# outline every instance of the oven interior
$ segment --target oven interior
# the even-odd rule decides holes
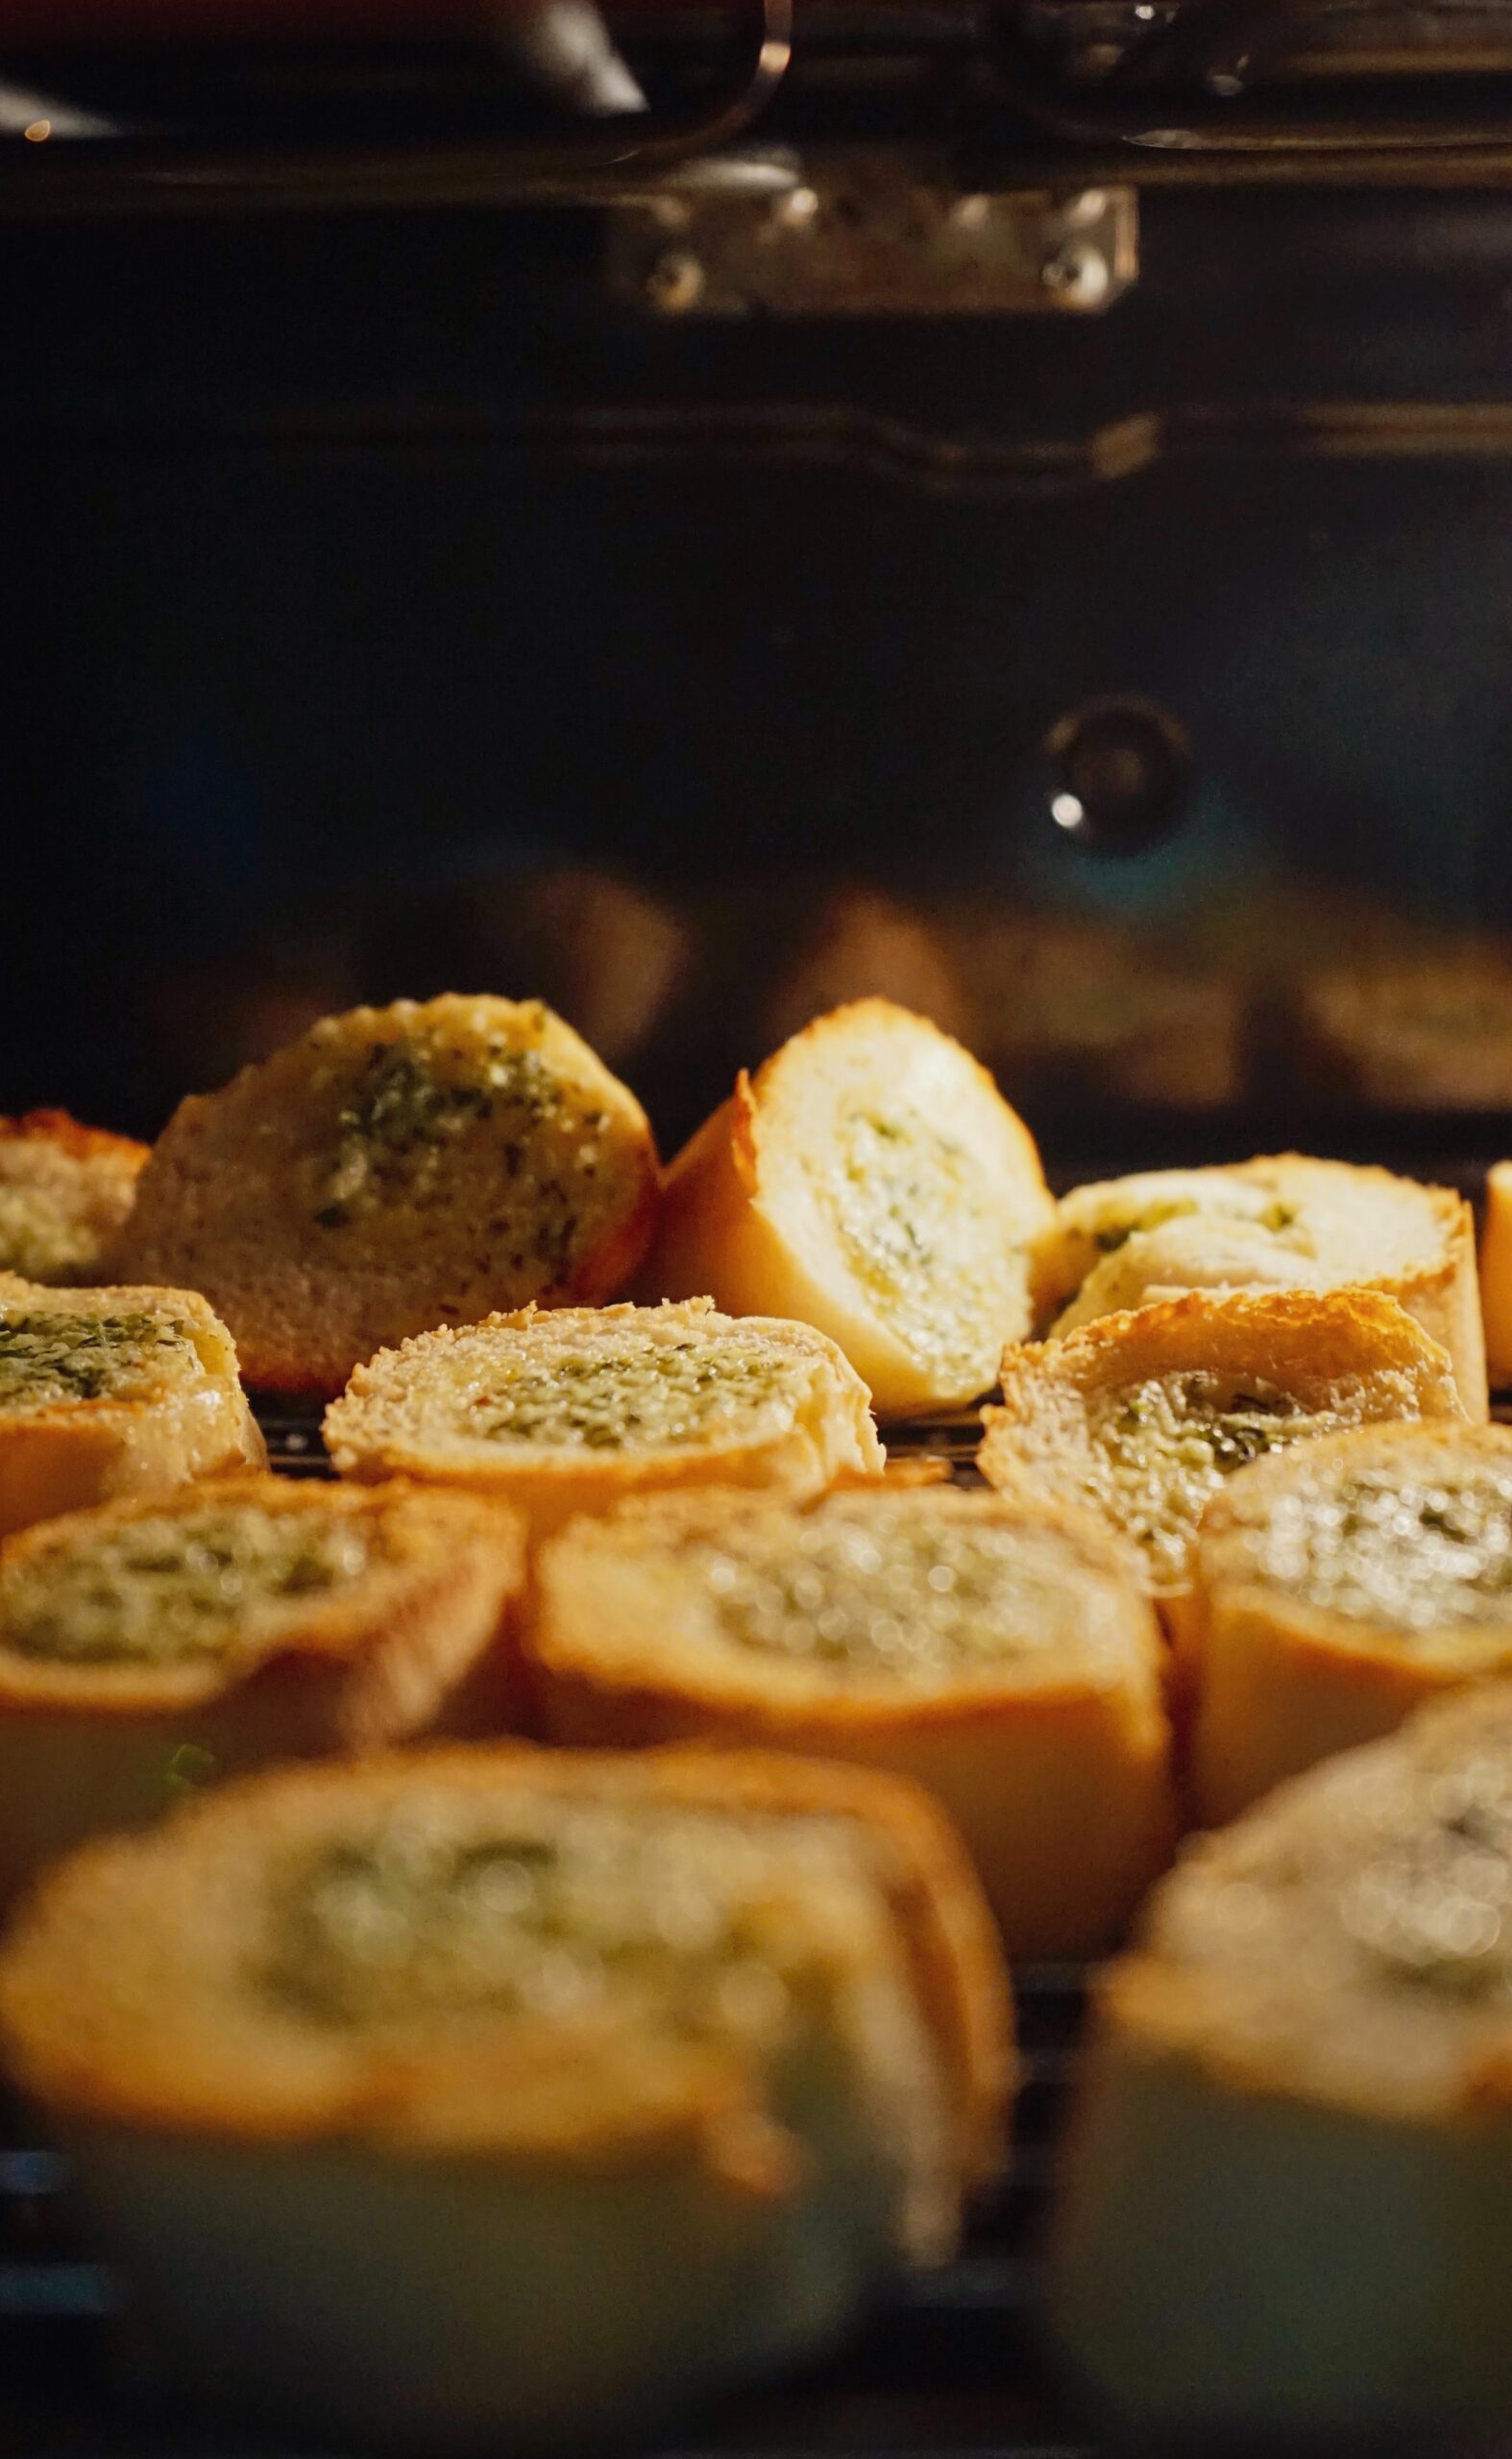
[[[166,6],[133,30],[74,0],[9,14],[0,53],[0,516],[12,935],[0,979],[0,1111],[51,1103],[150,1135],[174,1105],[336,1008],[462,986],[541,992],[638,1087],[670,1152],[747,1064],[816,1012],[875,989],[933,1015],[984,1058],[1035,1129],[1054,1179],[1295,1146],[1474,1184],[1512,1133],[1512,36],[1495,0],[902,0],[605,8],[586,58],[555,48],[545,19],[417,11],[232,12],[212,43]],[[713,2421],[688,2449],[1069,2454],[1092,2447],[1035,2336],[1035,2245],[1080,2014],[1080,1974],[1017,1975],[1028,2076],[1013,2179],[955,2267],[921,2286],[823,2373]],[[209,2455],[203,2434],[118,2414],[102,2386],[116,2289],[68,2234],[64,2173],[9,2121],[0,2130],[0,2330],[8,2440],[33,2453]],[[320,1472],[308,1424],[270,1427],[280,1465]],[[971,1427],[914,1428],[967,1475]]]

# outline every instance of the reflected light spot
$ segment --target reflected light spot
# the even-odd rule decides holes
[[[1052,817],[1059,826],[1068,831],[1078,828],[1085,817],[1081,798],[1069,791],[1059,791],[1053,797],[1050,806]]]

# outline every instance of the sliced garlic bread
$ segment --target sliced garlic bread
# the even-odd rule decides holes
[[[1055,2232],[1052,2310],[1065,2350],[1101,2398],[1155,2439],[1191,2433],[1193,2448],[1279,2447],[1288,2436],[1314,2435],[1307,2447],[1443,2447],[1451,2424],[1505,2428],[1512,2387],[1512,1686],[1497,1683],[1422,1712],[1397,1734],[1314,1769],[1189,1852],[1149,1901],[1138,1951],[1113,1967],[1101,1989]]]
[[[988,1495],[879,1485],[805,1502],[712,1491],[624,1505],[605,1520],[578,1520],[538,1556],[526,1646],[545,1732],[557,1741],[623,1745],[699,1737],[887,1767],[925,1784],[955,1818],[976,1863],[1010,1956],[1068,1957],[1108,1945],[1169,1854],[1174,1835],[1158,1624],[1120,1548],[1088,1520]]]
[[[1240,1470],[1208,1508],[1198,1538],[1187,1633],[1198,1709],[1190,1745],[1195,1814],[1207,1824],[1227,1820],[1279,1783],[1338,1750],[1383,1736],[1423,1701],[1473,1680],[1512,1673],[1512,1429],[1441,1424],[1361,1427]]]
[[[150,1155],[148,1146],[79,1123],[62,1110],[43,1109],[16,1118],[0,1118],[0,1271],[14,1273],[36,1283],[54,1285],[98,1280],[104,1259],[132,1207],[138,1177]]]
[[[442,2451],[597,2446],[833,2335],[889,2270],[950,2251],[966,2184],[998,2157],[1011,2058],[1006,1978],[968,1863],[928,1798],[894,1780],[746,1753],[573,1755],[515,1747],[430,1752],[267,1777],[218,1789],[144,1837],[86,1848],[47,1880],[0,1952],[0,2052],[10,2074],[74,2155],[82,2202],[125,2270],[163,2380],[325,2435]]]
[[[91,1835],[134,1824],[163,1809],[178,1787],[285,1758],[356,1751],[485,1716],[495,1732],[514,1721],[517,1705],[502,1642],[524,1574],[524,1529],[505,1506],[394,1483],[374,1491],[250,1474],[51,1521],[0,1544],[0,1902],[55,1857]]]
[[[818,1327],[842,1348],[886,1415],[969,1400],[990,1387],[1003,1343],[1029,1330],[1028,1246],[1053,1216],[1034,1141],[982,1067],[938,1028],[882,999],[866,999],[822,1017],[777,1050],[673,1160],[664,1181],[662,1226],[644,1281],[651,1293],[679,1299],[708,1292],[728,1312],[789,1315]]]
[[[538,1002],[449,996],[332,1017],[218,1092],[183,1102],[156,1146],[119,1249],[121,1272],[202,1288],[231,1324],[254,1387],[332,1395],[375,1351],[441,1322],[466,1322],[529,1302],[595,1303],[624,1285],[641,1260],[655,1222],[657,1159],[641,1107],[569,1027]]]
[[[1368,1286],[1395,1299],[1451,1353],[1468,1416],[1486,1416],[1485,1360],[1475,1270],[1474,1226],[1469,1207],[1457,1193],[1369,1168],[1284,1154],[1219,1168],[1159,1171],[1077,1188],[1063,1199],[1036,1256],[1036,1282],[1042,1306],[1056,1311],[1055,1333],[1193,1289]]]
[[[1062,1338],[1004,1352],[1001,1407],[987,1409],[978,1465],[992,1485],[1089,1506],[1141,1549],[1150,1588],[1164,1600],[1181,1597],[1189,1587],[1191,1549],[1199,1520],[1228,1475],[1250,1460],[1301,1440],[1378,1419],[1463,1418],[1451,1360],[1394,1300],[1364,1290],[1186,1296],[1099,1320]]]
[[[340,1473],[366,1479],[397,1473],[504,1496],[524,1511],[538,1536],[576,1513],[597,1512],[637,1491],[716,1483],[812,1493],[844,1471],[874,1471],[883,1459],[864,1386],[834,1344],[805,1324],[719,1315],[706,1300],[646,1308],[571,1309],[495,1316],[476,1326],[425,1334],[357,1369],[345,1395],[326,1412],[325,1436]]]
[[[1479,1259],[1480,1295],[1490,1375],[1493,1384],[1503,1389],[1512,1384],[1512,1161],[1500,1161],[1488,1169],[1485,1186],[1485,1213]]]
[[[194,1478],[264,1466],[265,1449],[238,1380],[236,1351],[225,1326],[197,1293],[154,1287],[52,1290],[0,1273],[0,1537],[58,1514],[129,1497],[162,1494]]]

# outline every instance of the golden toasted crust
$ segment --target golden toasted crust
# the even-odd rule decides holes
[[[767,1059],[676,1156],[664,1179],[662,1226],[642,1280],[646,1292],[677,1298],[709,1292],[727,1312],[789,1315],[817,1326],[841,1345],[887,1414],[970,1400],[989,1385],[998,1348],[1029,1327],[1027,1247],[1052,1209],[1033,1138],[980,1064],[936,1027],[883,999],[865,999],[819,1018]],[[852,1153],[844,1136],[870,1138]]]
[[[1469,1206],[1454,1190],[1408,1180],[1387,1171],[1286,1153],[1207,1169],[1152,1172],[1071,1191],[1035,1252],[1036,1293],[1042,1313],[1066,1308],[1056,1328],[1069,1330],[1109,1312],[1125,1311],[1195,1288],[1363,1286],[1397,1300],[1451,1356],[1466,1415],[1483,1420],[1487,1413],[1485,1357],[1475,1272],[1474,1225]]]
[[[805,1323],[721,1315],[699,1300],[646,1309],[627,1306],[492,1316],[480,1325],[422,1334],[356,1370],[344,1396],[326,1412],[325,1436],[339,1473],[366,1480],[401,1474],[506,1497],[525,1515],[538,1537],[578,1513],[601,1512],[629,1494],[694,1485],[773,1487],[799,1494],[822,1489],[843,1471],[876,1472],[884,1462],[864,1386],[835,1344]],[[476,1436],[468,1430],[468,1412],[524,1370],[559,1375],[564,1363],[622,1359],[626,1372],[671,1343],[707,1351],[710,1376],[768,1362],[793,1384],[780,1403],[735,1414],[679,1440],[649,1440],[628,1431],[622,1442],[597,1444]]]
[[[483,2033],[434,2032],[421,2056],[369,2033],[327,2039],[242,2030],[234,1991],[198,1984],[181,2009],[144,2002],[128,1977],[140,1953],[132,1922],[151,1903],[147,1958],[226,1962],[248,1950],[250,1876],[297,1845],[343,1832],[343,1821],[435,1789],[507,1801],[513,1789],[571,1799],[676,1804],[751,1818],[831,1818],[855,1827],[913,1972],[921,2012],[951,2082],[963,2178],[992,2166],[1012,2078],[1011,2013],[1000,1958],[971,1870],[946,1821],[925,1795],[894,1779],[751,1753],[571,1754],[502,1744],[376,1758],[354,1767],[276,1771],[185,1805],[148,1837],[87,1846],[42,1882],[0,1956],[0,2051],[13,2079],[59,2117],[275,2141],[339,2135],[549,2159],[645,2158],[666,2150],[669,2138],[718,2131],[740,2113],[741,2091],[717,2055],[620,2073],[598,2099],[592,2057],[574,2074],[570,2023],[510,2019]]]
[[[164,1494],[194,1479],[266,1466],[265,1447],[237,1377],[236,1351],[225,1326],[198,1292],[153,1287],[52,1290],[0,1273],[0,1329],[18,1317],[149,1316],[182,1325],[194,1347],[194,1361],[176,1360],[120,1396],[61,1400],[25,1410],[0,1409],[0,1537],[63,1513],[134,1497]]]
[[[1090,1520],[1048,1506],[938,1488],[910,1492],[875,1486],[796,1506],[717,1492],[623,1505],[605,1522],[578,1521],[544,1548],[537,1562],[526,1646],[546,1732],[560,1742],[636,1746],[693,1738],[794,1751],[885,1768],[926,1785],[956,1819],[978,1868],[1010,1956],[1068,1957],[1108,1944],[1168,1855],[1175,1835],[1158,1621],[1135,1587],[1127,1551]],[[939,1542],[985,1526],[1049,1546],[1062,1589],[1062,1633],[1030,1632],[1024,1648],[968,1659],[928,1679],[744,1646],[724,1630],[703,1558],[689,1551],[691,1540],[740,1550],[742,1524],[756,1536],[764,1562],[788,1534],[793,1561],[822,1581],[797,1548],[802,1532],[828,1522],[841,1531]],[[878,1572],[878,1615],[909,1613]],[[822,1595],[804,1611],[823,1616]]]
[[[1301,1436],[1370,1420],[1463,1416],[1450,1358],[1393,1300],[1365,1290],[1213,1295],[1199,1293],[1100,1319],[1058,1340],[1008,1350],[1003,1360],[1003,1405],[987,1410],[979,1464],[990,1483],[1004,1490],[1046,1493],[1101,1510],[1148,1547],[1150,1583],[1161,1596],[1181,1598],[1189,1586],[1190,1536],[1225,1470],[1217,1455],[1189,1459],[1170,1448],[1200,1422],[1182,1378],[1209,1377],[1216,1394],[1257,1395],[1267,1412],[1289,1403]],[[1125,1400],[1141,1409],[1145,1390],[1166,1390],[1174,1431],[1163,1450],[1160,1435],[1113,1424]],[[1286,1415],[1277,1415],[1265,1441],[1288,1442]],[[1130,1459],[1148,1463],[1148,1475],[1126,1466]]]
[[[155,1815],[183,1785],[285,1759],[367,1750],[433,1729],[496,1731],[520,1721],[516,1676],[507,1643],[525,1574],[524,1528],[508,1507],[395,1483],[373,1491],[252,1476],[203,1482],[174,1495],[56,1519],[0,1545],[0,1901],[7,1900],[47,1862],[89,1837]],[[109,1658],[24,1651],[14,1643],[7,1609],[19,1582],[134,1528],[248,1510],[301,1522],[367,1523],[378,1552],[337,1593],[305,1592],[226,1634],[214,1653]]]
[[[1149,1900],[1139,1951],[1113,1966],[1099,1989],[1054,2228],[1051,2313],[1060,2339],[1087,2384],[1125,2413],[1216,2449],[1247,2435],[1267,2448],[1305,2432],[1318,2449],[1430,2420],[1441,2437],[1449,2420],[1501,2425],[1512,2391],[1504,2301],[1512,2245],[1512,2102],[1508,2102],[1507,1841],[1512,1798],[1512,1684],[1490,1684],[1423,1711],[1393,1736],[1317,1766],[1189,1851]]]
[[[81,1123],[64,1109],[42,1108],[15,1117],[0,1117],[0,1144],[37,1141],[46,1142],[77,1160],[113,1159],[124,1169],[139,1172],[149,1157],[150,1148],[136,1140]]]
[[[657,1153],[641,1105],[567,1025],[539,1003],[451,996],[335,1016],[217,1092],[183,1102],[156,1146],[118,1252],[119,1269],[204,1288],[232,1326],[254,1386],[330,1395],[377,1350],[440,1323],[473,1322],[503,1304],[596,1303],[624,1286],[644,1255],[657,1216]]]
[[[1512,1383],[1512,1161],[1499,1161],[1488,1169],[1485,1191],[1485,1215],[1479,1261],[1479,1286],[1487,1353],[1492,1382],[1500,1387]]]
[[[1328,1507],[1341,1486],[1368,1477],[1400,1512],[1408,1489],[1427,1486],[1430,1522],[1420,1542],[1433,1546],[1432,1521],[1453,1505],[1442,1490],[1444,1480],[1490,1473],[1512,1486],[1512,1429],[1438,1424],[1358,1427],[1241,1469],[1207,1509],[1194,1552],[1192,1595],[1183,1639],[1198,1704],[1190,1747],[1194,1813],[1205,1825],[1228,1820],[1280,1783],[1328,1756],[1391,1732],[1417,1706],[1467,1682],[1512,1672],[1512,1592],[1504,1608],[1467,1623],[1448,1615],[1434,1625],[1411,1606],[1412,1621],[1329,1607],[1263,1560],[1264,1533],[1280,1519],[1296,1530],[1309,1505]],[[1295,1535],[1280,1548],[1283,1562],[1302,1543]]]
[[[149,1156],[149,1148],[128,1138],[82,1124],[61,1109],[37,1109],[18,1118],[0,1117],[0,1267],[51,1286],[97,1278],[104,1255],[132,1207],[136,1181]]]

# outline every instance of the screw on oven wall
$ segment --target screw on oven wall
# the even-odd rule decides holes
[[[1040,280],[1043,287],[1073,304],[1093,306],[1107,295],[1111,278],[1107,258],[1100,250],[1085,241],[1061,246],[1041,265]]]
[[[693,252],[683,247],[664,250],[649,266],[645,279],[645,292],[649,304],[660,314],[676,314],[688,311],[696,304],[704,290],[706,279],[702,263]]]

